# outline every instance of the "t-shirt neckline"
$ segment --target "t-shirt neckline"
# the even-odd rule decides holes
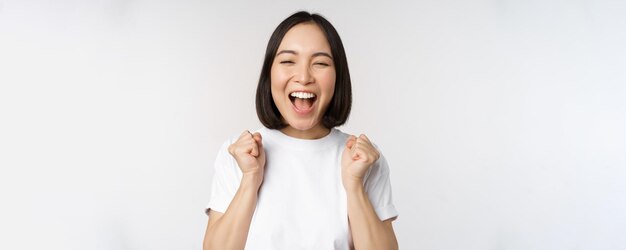
[[[289,136],[279,130],[275,129],[262,128],[272,137],[268,138],[275,141],[279,144],[286,147],[301,149],[310,149],[308,150],[324,148],[328,145],[335,141],[336,141],[338,130],[331,128],[330,132],[322,138],[316,139],[302,139]]]

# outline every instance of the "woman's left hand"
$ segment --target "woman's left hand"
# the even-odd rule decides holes
[[[342,156],[342,181],[345,189],[356,187],[355,185],[363,185],[363,179],[371,165],[379,159],[380,155],[377,149],[376,149],[365,135],[361,134],[358,138],[352,135],[347,139]]]

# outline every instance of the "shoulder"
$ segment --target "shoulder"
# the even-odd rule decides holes
[[[331,134],[335,139],[336,140],[343,143],[344,142],[347,140],[350,135],[351,134],[346,133],[339,129],[335,128],[332,128],[334,129],[331,129]]]
[[[340,141],[344,142],[353,134],[349,134],[342,131],[338,129],[334,128],[336,136]],[[378,150],[382,158],[382,152],[381,147],[372,140],[371,139],[371,144]],[[359,136],[356,134],[354,134],[354,136]]]
[[[265,127],[261,127],[254,130],[248,130],[253,134],[258,132],[259,133],[261,134],[262,138],[266,138],[274,136],[273,134],[277,132],[273,130]]]
[[[245,130],[241,130],[240,132],[232,133],[226,137],[226,138],[222,143],[222,147],[223,149],[225,145],[226,147],[226,148],[230,145],[236,142]],[[259,128],[246,130],[252,133],[254,133],[259,132],[264,138],[270,132],[269,129],[265,128],[266,127],[263,127]]]

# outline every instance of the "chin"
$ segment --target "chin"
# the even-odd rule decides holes
[[[315,121],[295,121],[293,122],[289,122],[289,126],[297,130],[304,131],[306,131],[315,128],[317,124]]]

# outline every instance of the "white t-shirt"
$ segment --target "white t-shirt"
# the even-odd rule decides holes
[[[298,139],[288,136],[277,130],[263,128],[257,131],[261,133],[266,157],[266,163],[263,182],[259,190],[257,205],[251,223],[245,249],[249,250],[286,249],[353,249],[352,239],[348,222],[347,201],[341,178],[341,158],[348,135],[337,129],[332,129],[328,135],[322,138],[313,140]],[[222,146],[215,161],[215,170],[210,200],[205,211],[213,210],[225,213],[239,186],[242,174],[235,160],[228,152],[227,147],[236,141],[239,136],[228,139]],[[364,183],[366,192],[380,220],[398,217],[398,213],[393,205],[388,165],[381,152],[381,157],[369,170]]]

